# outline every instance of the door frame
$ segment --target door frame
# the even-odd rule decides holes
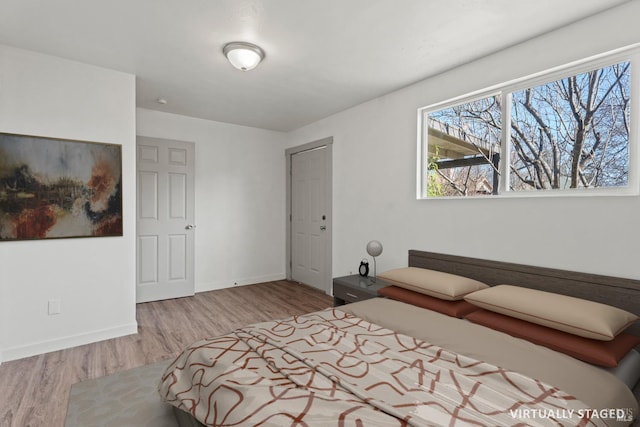
[[[292,236],[292,156],[296,154],[324,147],[326,148],[326,168],[325,173],[326,197],[325,204],[327,212],[326,228],[325,271],[326,282],[324,285],[324,290],[326,294],[331,295],[332,291],[332,200],[332,153],[333,137],[331,136],[305,144],[286,149],[285,151],[286,161],[286,215],[285,219],[286,223],[286,276],[288,280],[292,280],[292,257],[291,248],[292,244],[291,240]]]

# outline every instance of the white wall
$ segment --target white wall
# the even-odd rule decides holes
[[[195,262],[196,293],[231,286],[283,279],[285,275],[285,162],[284,148],[286,137],[283,133],[199,119],[144,109],[137,109],[137,134],[143,136],[195,142],[196,157]]]
[[[123,180],[124,237],[115,237],[9,242],[0,242],[0,351],[5,360],[13,359],[136,332],[135,297],[135,76],[0,45],[0,132],[4,132],[122,144]],[[49,299],[62,299],[62,314],[53,316],[47,314]]]
[[[407,249],[418,249],[640,279],[638,256],[640,197],[545,198],[438,200],[416,200],[416,159],[417,109],[427,105],[640,41],[636,20],[640,13],[640,2],[633,2],[437,76],[335,115],[290,133],[288,147],[330,136],[334,137],[333,276],[355,272],[360,259],[366,256],[365,245],[369,239],[378,239],[384,244],[384,252],[378,259],[378,271],[407,264]]]

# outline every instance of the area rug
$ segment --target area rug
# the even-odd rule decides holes
[[[83,381],[72,385],[67,412],[65,427],[177,427],[177,422],[171,407],[162,402],[157,391],[158,381],[170,361],[165,361],[128,370],[96,379]]]

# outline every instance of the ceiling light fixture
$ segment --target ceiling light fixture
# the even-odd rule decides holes
[[[232,42],[225,45],[223,49],[223,53],[234,67],[242,71],[248,71],[253,69],[261,62],[265,55],[264,51],[260,47],[250,43],[242,42]]]

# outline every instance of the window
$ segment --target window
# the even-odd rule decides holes
[[[427,174],[426,181],[427,195],[432,197],[443,196],[476,196],[492,194],[497,190],[499,167],[501,128],[501,102],[499,96],[490,96],[432,112],[427,117],[428,129]]]
[[[567,70],[502,86],[490,93],[455,103],[448,103],[421,109],[420,165],[419,198],[486,196],[502,194],[593,194],[586,189],[629,189],[632,164],[630,160],[631,110],[631,54],[602,66],[593,62]]]

